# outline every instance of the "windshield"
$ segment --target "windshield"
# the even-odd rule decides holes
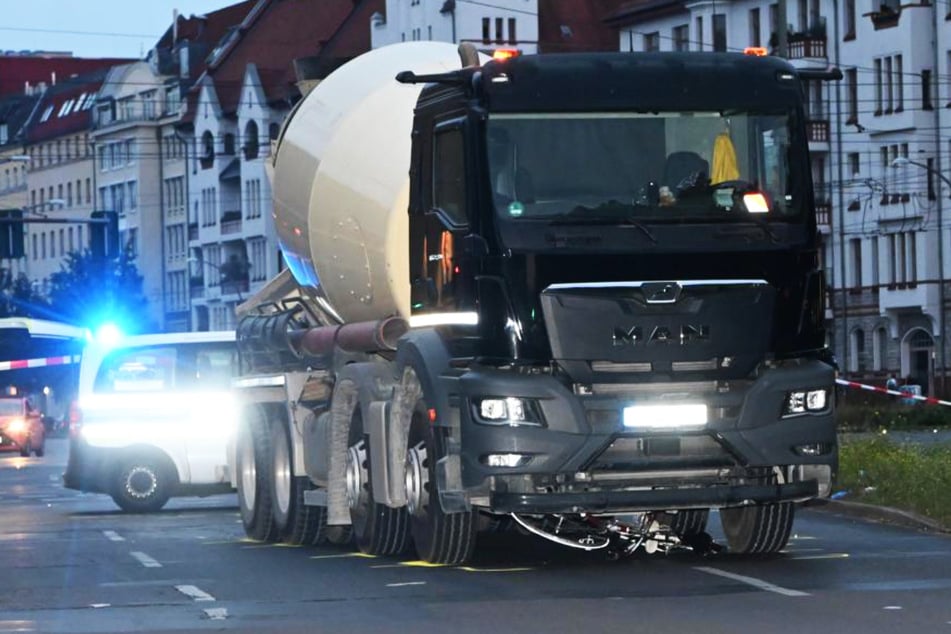
[[[0,416],[17,416],[23,414],[23,406],[21,400],[6,400],[4,401],[0,401]]]
[[[488,123],[488,149],[489,171],[497,213],[506,218],[550,218],[582,222],[620,216],[631,220],[696,221],[779,218],[801,217],[805,202],[791,185],[790,166],[800,162],[796,147],[790,143],[790,117],[786,114],[758,114],[738,112],[671,112],[646,114],[618,113],[497,114]]]

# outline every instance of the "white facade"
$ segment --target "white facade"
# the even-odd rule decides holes
[[[235,117],[224,117],[212,80],[206,80],[199,94],[194,125],[194,151],[189,186],[189,263],[193,330],[225,330],[235,328],[235,306],[257,290],[279,271],[279,255],[271,211],[271,192],[264,165],[270,154],[270,140],[275,137],[287,110],[269,107],[256,69],[252,63],[246,70]]]
[[[164,196],[162,126],[179,116],[173,102],[167,104],[166,77],[156,74],[148,62],[138,62],[113,68],[107,77],[96,103],[94,127],[91,137],[95,153],[95,210],[118,213],[119,247],[130,249],[134,255],[134,263],[143,279],[143,292],[147,300],[150,317],[160,331],[167,329],[166,256],[168,245],[165,239],[166,201]]]
[[[386,15],[377,14],[371,22],[371,47],[375,49],[390,44],[406,41],[443,41],[455,43],[471,42],[482,50],[490,50],[495,48],[518,47],[523,54],[537,53],[538,29],[538,13],[537,0],[499,0],[491,2],[471,2],[464,0],[386,0]]]
[[[795,66],[836,67],[845,73],[842,82],[807,84],[807,123],[820,228],[824,236],[824,264],[830,289],[830,341],[843,371],[871,380],[882,380],[892,372],[923,386],[925,393],[948,392],[941,384],[950,356],[941,344],[943,325],[947,321],[949,237],[945,217],[949,211],[951,152],[946,106],[951,106],[951,23],[944,18],[948,7],[940,3],[912,4],[875,0],[789,0],[786,5],[789,40],[788,57]],[[680,13],[653,19],[645,12],[619,31],[620,50],[714,50],[714,29],[719,29],[717,49],[741,52],[746,46],[774,46],[777,3],[742,0],[735,2],[684,2]],[[894,168],[895,158],[917,162]]]

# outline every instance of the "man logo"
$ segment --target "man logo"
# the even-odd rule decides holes
[[[649,334],[645,336],[643,327],[634,326],[627,330],[615,327],[612,339],[615,347],[655,344],[687,345],[694,342],[708,341],[710,337],[710,331],[709,326],[684,324],[679,327],[679,331],[665,326],[654,326]]]

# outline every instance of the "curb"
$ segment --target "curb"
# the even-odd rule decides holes
[[[951,530],[931,519],[911,512],[889,507],[839,500],[821,500],[808,505],[809,509],[861,519],[866,521],[900,526],[925,531],[949,534]]]

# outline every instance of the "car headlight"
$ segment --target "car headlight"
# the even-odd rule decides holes
[[[8,424],[6,429],[7,433],[19,434],[25,432],[27,429],[26,422],[21,419],[15,419]]]
[[[829,402],[829,392],[825,389],[817,389],[815,390],[804,390],[789,392],[786,398],[783,411],[783,415],[787,416],[808,413],[815,413],[827,411]]]
[[[476,421],[483,424],[496,425],[512,425],[543,426],[542,418],[534,400],[514,397],[488,397],[473,400],[473,411]]]

